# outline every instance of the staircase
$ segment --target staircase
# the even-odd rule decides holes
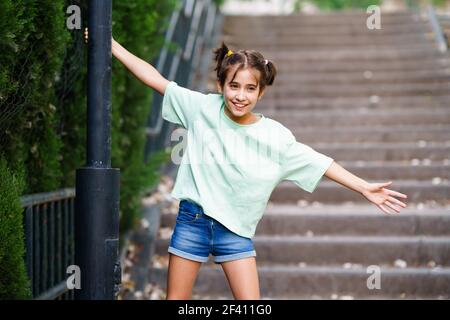
[[[279,184],[272,194],[265,215],[259,225],[254,240],[256,248],[262,299],[450,299],[450,56],[439,52],[435,45],[428,22],[410,12],[382,13],[382,30],[367,30],[365,13],[350,12],[304,16],[225,16],[223,40],[234,50],[245,48],[258,50],[278,66],[278,77],[255,110],[282,123],[293,131],[298,140],[332,157],[347,170],[371,182],[394,181],[392,188],[408,195],[408,207],[399,214],[387,215],[359,195],[324,177],[315,191],[311,195],[288,181]],[[209,262],[202,266],[194,290],[193,299],[233,298],[221,267]],[[379,289],[368,289],[369,266],[377,266],[381,272]],[[166,266],[151,269],[151,281],[165,288]],[[173,212],[161,216],[161,229],[173,228],[176,216]],[[167,236],[157,240],[156,254],[166,257],[169,240]],[[211,92],[214,77],[211,71]]]

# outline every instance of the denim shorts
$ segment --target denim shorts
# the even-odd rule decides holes
[[[205,215],[201,206],[189,200],[181,200],[175,226],[168,250],[168,252],[181,257],[199,262],[207,262],[210,253],[212,254],[214,263],[219,263],[256,256],[256,254],[253,242],[250,238],[243,237],[231,231],[216,220],[209,216]]]

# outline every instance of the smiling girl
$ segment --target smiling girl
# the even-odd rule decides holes
[[[273,62],[263,57],[261,53],[251,50],[231,51],[224,43],[214,51],[217,75],[217,94],[205,94],[184,88],[166,79],[152,66],[129,52],[113,39],[112,52],[138,79],[163,95],[162,118],[186,128],[189,134],[188,145],[179,168],[172,196],[180,201],[179,210],[168,250],[170,255],[167,284],[167,299],[189,299],[200,267],[212,255],[214,262],[222,266],[235,299],[260,299],[259,281],[256,265],[256,254],[252,239],[257,225],[263,214],[272,191],[282,180],[289,180],[308,192],[313,192],[324,175],[330,179],[360,194],[385,213],[398,212],[407,205],[396,198],[408,198],[403,194],[386,188],[393,182],[370,183],[350,173],[330,158],[297,141],[291,131],[280,123],[253,111],[268,86],[272,85],[277,73]],[[227,163],[216,161],[204,163],[205,154],[217,160],[221,154],[231,160]],[[226,133],[232,131],[233,140]],[[206,132],[210,139],[205,143]],[[249,161],[256,158],[259,162]]]

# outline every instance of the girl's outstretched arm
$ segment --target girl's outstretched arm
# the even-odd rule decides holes
[[[334,161],[333,162],[325,173],[325,176],[352,190],[360,193],[369,201],[373,203],[386,213],[392,213],[385,206],[385,205],[397,212],[400,212],[400,207],[406,208],[406,204],[395,198],[396,197],[407,199],[407,195],[391,190],[384,188],[390,185],[392,181],[381,183],[370,183],[352,174]]]
[[[164,95],[166,87],[169,81],[162,76],[154,67],[147,62],[134,55],[128,51],[116,41],[112,38],[112,54],[120,61],[140,80],[145,84],[158,92],[162,95]]]
[[[145,61],[139,58],[128,51],[115,40],[112,37],[112,46],[111,50],[113,55],[120,61],[140,80],[145,84],[158,92],[162,95],[164,95],[166,87],[169,81],[162,76],[155,68]],[[89,35],[88,28],[85,28],[84,35],[85,43],[88,43]]]

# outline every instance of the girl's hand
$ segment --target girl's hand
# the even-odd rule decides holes
[[[395,198],[396,197],[407,199],[407,195],[391,190],[384,188],[392,184],[392,181],[384,183],[369,183],[368,185],[362,193],[368,200],[376,205],[384,212],[388,214],[392,213],[383,205],[385,205],[392,209],[398,213],[400,212],[400,207],[406,208],[406,204],[402,202]]]

